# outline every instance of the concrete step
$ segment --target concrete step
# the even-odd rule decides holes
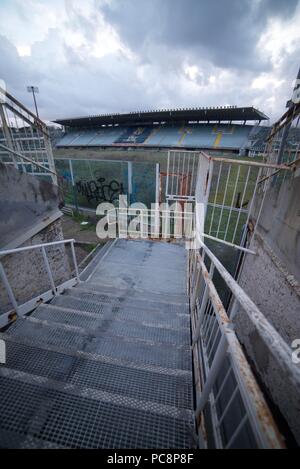
[[[0,446],[7,448],[45,448],[49,447],[70,448],[192,448],[194,444],[193,434],[194,430],[192,413],[186,410],[117,395],[73,384],[65,383],[7,368],[0,368],[0,395],[5,397],[0,400]]]
[[[110,358],[121,359],[128,364],[132,363],[136,363],[174,369],[178,369],[190,371],[192,366],[190,348],[178,347],[168,344],[159,344],[134,338],[116,337],[103,335],[99,335],[90,332],[78,327],[43,321],[33,317],[19,318],[7,331],[8,335],[19,337],[26,336],[30,338],[33,344],[38,346],[42,343],[59,347],[63,350],[76,351],[80,350]]]
[[[189,347],[190,345],[190,339],[185,328],[179,329],[175,329],[153,326],[142,322],[118,320],[112,315],[106,318],[97,314],[81,312],[50,305],[41,305],[33,312],[32,316],[42,320],[46,320],[49,322],[59,323],[84,328],[88,333],[111,336],[130,337],[152,342],[166,344]]]
[[[0,337],[6,342],[7,360],[4,367],[54,380],[90,388],[141,400],[149,401],[182,409],[192,409],[193,405],[192,386],[192,373],[178,370],[170,373],[170,370],[157,368],[129,367],[120,362],[106,362],[88,354],[69,353],[36,346],[22,338],[22,342],[13,337],[4,334]]]
[[[182,328],[186,329],[190,327],[190,317],[186,314],[174,313],[172,306],[164,305],[163,309],[155,310],[148,309],[148,304],[144,303],[143,305],[129,304],[127,302],[114,304],[115,303],[105,303],[97,301],[93,301],[75,296],[67,295],[61,295],[51,300],[51,305],[58,306],[65,308],[97,314],[110,319],[112,317],[125,320],[129,320],[139,322],[146,322],[149,324],[156,324],[176,329]]]

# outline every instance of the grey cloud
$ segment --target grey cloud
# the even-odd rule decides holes
[[[114,0],[100,8],[109,22],[113,23],[118,30],[123,40],[127,42],[131,48],[145,57],[148,47],[154,43],[161,44],[166,44],[170,47],[175,48],[194,58],[200,57],[211,60],[215,66],[233,68],[258,69],[267,68],[268,64],[258,59],[255,47],[260,36],[266,26],[268,18],[279,16],[285,18],[293,15],[299,0],[262,0],[258,1],[248,0],[128,0]],[[167,60],[167,56],[162,59]]]
[[[32,107],[32,97],[26,92],[26,85],[31,84],[39,86],[38,104],[41,116],[48,120],[62,117],[165,107],[211,106],[228,104],[245,105],[256,105],[266,112],[278,116],[290,94],[292,78],[297,74],[299,44],[294,55],[287,51],[283,53],[281,67],[275,71],[277,78],[286,80],[284,85],[274,91],[269,89],[257,90],[250,87],[258,72],[254,66],[248,69],[250,52],[246,54],[248,45],[239,45],[249,37],[249,32],[241,31],[250,23],[246,12],[250,11],[253,19],[259,10],[252,11],[254,1],[239,0],[235,13],[239,15],[242,23],[237,26],[230,16],[231,10],[226,11],[223,6],[228,0],[219,1],[214,18],[215,25],[221,24],[224,17],[226,25],[214,38],[210,18],[200,18],[195,15],[200,9],[193,0],[185,0],[187,13],[182,12],[182,0],[126,0],[126,8],[120,8],[121,3],[116,1],[104,10],[107,21],[118,28],[122,39],[139,55],[133,61],[120,51],[98,58],[91,56],[88,49],[94,40],[96,31],[101,23],[96,16],[82,18],[75,8],[68,9],[68,27],[83,34],[88,42],[84,46],[76,47],[66,43],[63,30],[51,29],[44,40],[33,45],[30,57],[20,57],[14,45],[5,36],[0,36],[0,77],[6,81],[9,90],[28,106]],[[288,17],[293,14],[295,2],[280,2],[276,0],[264,0],[265,18],[271,1],[275,8],[272,14]],[[194,64],[198,65],[199,73],[194,82],[186,75],[185,66]],[[230,63],[232,68],[224,78],[222,62]],[[217,77],[216,86],[210,86],[210,76]],[[225,43],[230,31],[235,38]],[[267,100],[276,94],[276,103]],[[201,2],[204,13],[204,4],[208,8],[208,2]],[[218,51],[220,42],[224,46]],[[272,73],[272,66],[266,69]],[[242,49],[245,56],[239,55]],[[241,60],[247,61],[246,67]],[[211,5],[217,0],[210,0]],[[256,29],[255,38],[259,37]],[[263,25],[266,20],[260,19]],[[236,0],[229,1],[233,5]],[[159,12],[157,16],[156,5]]]

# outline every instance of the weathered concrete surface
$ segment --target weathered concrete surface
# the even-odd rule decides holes
[[[289,173],[284,176],[285,178],[282,183],[283,175],[278,176],[271,184],[264,201],[262,212],[258,224],[258,230],[283,264],[286,265],[290,274],[294,275],[298,282],[300,281],[300,176],[294,177],[293,173]],[[254,219],[256,219],[260,206],[261,199],[257,198],[254,211]]]
[[[0,246],[2,250],[56,241],[63,239],[60,219],[61,213],[58,208],[59,202],[58,189],[50,183],[31,175],[21,173],[14,168],[0,163]],[[50,289],[50,283],[46,272],[41,250],[33,250],[6,256],[0,258],[18,303],[21,304]],[[70,278],[70,269],[64,245],[48,248],[50,266],[56,283],[59,284]],[[0,280],[0,312],[4,313],[11,309],[11,304]]]
[[[57,187],[50,183],[34,176],[27,174],[21,173],[14,168],[0,162],[0,248],[4,250],[7,246],[12,247],[13,240],[16,240],[34,226],[43,221],[47,224],[47,218],[50,218],[54,213],[58,211],[59,199]]]
[[[243,267],[239,282],[244,289],[270,322],[277,330],[290,347],[294,340],[300,338],[300,290],[299,286],[300,270],[300,178],[291,176],[281,184],[279,180],[269,188],[258,225],[258,233],[252,241],[251,248],[257,252],[257,256],[247,255]],[[277,405],[300,445],[300,390],[294,387],[278,364],[275,357],[271,356],[259,335],[244,313],[241,310],[236,319],[237,333],[246,350],[275,404]],[[258,199],[254,214],[257,215],[260,204]]]
[[[41,250],[32,250],[6,256],[1,258],[2,263],[11,286],[14,292],[17,302],[21,304],[31,299],[48,290],[51,290],[51,284],[45,268]],[[46,249],[50,266],[56,286],[70,278],[70,268],[64,245],[57,245],[59,246],[50,247]],[[62,240],[63,238],[61,226],[61,221],[59,220],[51,224],[22,245],[25,246]],[[4,313],[8,311],[12,308],[5,290],[0,280],[0,313]]]

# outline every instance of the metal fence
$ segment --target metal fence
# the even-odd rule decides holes
[[[189,251],[189,283],[188,287],[190,299],[193,345],[194,370],[196,386],[196,399],[197,403],[196,416],[201,447],[218,448],[282,448],[284,445],[265,400],[257,384],[234,330],[234,316],[239,306],[239,314],[247,314],[255,324],[266,345],[279,361],[285,372],[289,371],[291,376],[300,384],[300,371],[295,378],[295,371],[292,367],[289,348],[276,331],[266,320],[263,315],[199,237],[201,248]],[[214,279],[216,272],[222,277],[232,294],[231,306],[226,311],[215,288]]]
[[[6,91],[0,87],[0,161],[9,165],[13,165],[21,171],[48,178],[57,186],[57,179],[51,145],[50,138],[46,124],[42,121],[22,104]]]
[[[183,151],[169,151],[168,155],[166,189],[166,200],[184,200],[191,201],[195,200],[195,195],[197,175],[199,156],[199,152]]]
[[[205,219],[203,229],[204,236],[223,243],[243,250],[245,236],[251,215],[254,201],[262,179],[266,173],[278,171],[282,174],[291,172],[293,168],[291,164],[279,164],[270,161],[266,163],[260,160],[256,161],[248,158],[242,159],[235,159],[211,156],[202,151],[192,152],[173,151],[169,153],[166,192],[167,201],[178,201],[183,204],[187,202],[195,202],[197,211],[197,204],[204,204]]]
[[[40,251],[41,253],[46,273],[48,277],[50,289],[39,293],[39,295],[20,305],[17,301],[12,287],[10,283],[2,262],[0,260],[0,280],[3,284],[13,309],[5,313],[0,316],[0,327],[5,326],[10,320],[14,318],[14,315],[21,316],[31,311],[38,306],[41,301],[48,301],[55,296],[63,292],[65,288],[69,288],[75,285],[79,280],[79,273],[75,251],[74,245],[75,241],[73,238],[68,240],[64,240],[28,246],[12,249],[0,251],[0,259],[6,256],[15,255],[29,251]],[[75,276],[62,284],[56,285],[49,261],[47,250],[49,248],[68,244],[71,246],[72,260],[73,258]]]

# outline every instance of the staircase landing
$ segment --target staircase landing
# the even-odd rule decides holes
[[[183,246],[159,242],[118,240],[105,249],[85,281],[53,299],[50,304],[42,304],[32,314],[19,319],[0,335],[7,343],[7,364],[0,367],[0,447],[9,448],[27,447],[44,448],[58,447],[69,448],[193,448],[195,444],[193,413],[192,372],[192,360],[190,346],[190,318],[188,312],[185,280],[186,254]]]

